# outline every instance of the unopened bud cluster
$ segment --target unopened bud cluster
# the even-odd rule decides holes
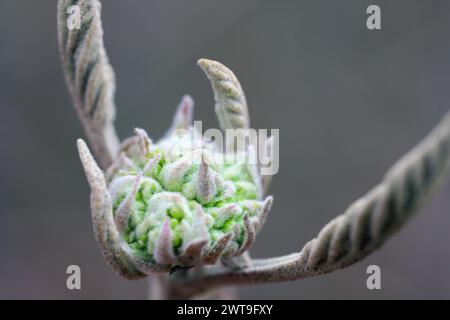
[[[231,257],[243,254],[251,245],[271,206],[272,198],[268,197],[264,202],[259,200],[258,183],[250,165],[243,163],[224,163],[214,162],[214,146],[193,140],[192,127],[188,130],[176,130],[155,145],[141,128],[136,130],[136,136],[125,143],[121,154],[117,160],[109,169],[106,174],[109,192],[112,200],[114,220],[119,231],[134,253],[146,261],[173,266],[189,267],[198,264],[212,264],[222,257]]]

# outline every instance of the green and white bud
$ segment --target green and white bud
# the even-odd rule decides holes
[[[155,262],[166,265],[185,267],[214,262],[222,256],[230,257],[243,254],[254,241],[256,231],[262,223],[271,203],[271,198],[261,202],[257,197],[256,186],[259,181],[254,181],[248,164],[224,164],[211,162],[216,152],[213,147],[194,140],[193,129],[185,130],[176,130],[159,143],[153,144],[143,129],[136,129],[136,145],[129,145],[122,155],[119,165],[113,164],[113,170],[107,182],[112,204],[114,220],[119,231],[134,253],[149,263]],[[226,243],[220,242],[223,238],[228,239]]]

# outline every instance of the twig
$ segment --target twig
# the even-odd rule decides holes
[[[434,189],[440,186],[450,168],[450,111],[435,129],[419,144],[401,159],[390,169],[381,183],[371,190],[368,194],[354,202],[344,213],[331,221],[319,232],[318,236],[307,243],[300,252],[274,258],[253,260],[253,265],[239,270],[232,270],[219,266],[204,267],[200,272],[189,274],[177,284],[178,295],[187,297],[222,285],[231,285],[287,281],[305,278],[331,272],[348,266],[362,259],[378,248],[410,218],[424,202]]]

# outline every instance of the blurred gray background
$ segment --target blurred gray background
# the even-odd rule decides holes
[[[204,127],[217,127],[210,84],[195,63],[199,57],[219,60],[235,71],[246,91],[254,128],[280,128],[280,169],[269,192],[276,197],[273,210],[252,251],[253,257],[265,257],[298,251],[330,219],[341,213],[347,205],[375,185],[393,162],[408,150],[434,126],[450,105],[450,2],[445,0],[366,1],[362,0],[295,1],[243,0],[212,1],[208,0],[127,0],[103,0],[103,18],[106,46],[117,77],[118,131],[123,139],[137,126],[145,128],[154,139],[160,137],[171,122],[172,114],[181,96],[189,92],[196,101],[195,118],[204,121]],[[92,230],[89,207],[89,190],[76,153],[75,139],[84,135],[68,96],[59,61],[56,36],[56,1],[0,0],[0,298],[146,298],[146,281],[127,281],[115,275],[100,254]],[[448,182],[444,189],[399,233],[389,240],[382,249],[356,265],[324,276],[288,283],[242,287],[239,295],[243,298],[309,299],[450,298],[450,186]],[[365,10],[369,4],[379,4],[382,10],[382,31],[367,31]],[[366,287],[366,267],[371,264],[380,265],[382,272],[382,291],[369,291]],[[66,290],[66,266],[76,264],[82,268],[82,291]]]

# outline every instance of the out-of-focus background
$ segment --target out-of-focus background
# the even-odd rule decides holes
[[[269,192],[276,197],[273,210],[252,251],[253,257],[268,257],[297,251],[329,220],[342,212],[348,204],[377,184],[389,166],[428,132],[450,107],[450,1],[404,0],[400,1],[332,0],[299,1],[239,0],[216,1],[204,0],[126,0],[103,0],[103,19],[106,47],[117,77],[117,127],[122,139],[131,134],[134,127],[144,127],[155,140],[163,134],[182,95],[189,92],[196,100],[195,119],[204,121],[204,127],[217,127],[210,84],[195,63],[199,57],[219,60],[236,72],[246,93],[254,128],[280,128],[280,169]],[[68,95],[59,61],[56,32],[56,1],[0,0],[0,298],[146,298],[147,281],[127,281],[115,275],[100,254],[92,230],[89,207],[89,191],[75,148],[76,137],[85,137]],[[450,186],[448,182],[443,190],[399,233],[389,240],[382,249],[356,265],[324,276],[288,283],[241,287],[239,297],[304,299],[317,298],[450,298]],[[382,8],[382,31],[369,31],[366,27],[366,7],[376,3]],[[69,291],[66,287],[66,266],[78,264],[82,271],[82,291]],[[369,291],[366,287],[366,268],[372,264],[380,265],[382,273],[382,290]]]

